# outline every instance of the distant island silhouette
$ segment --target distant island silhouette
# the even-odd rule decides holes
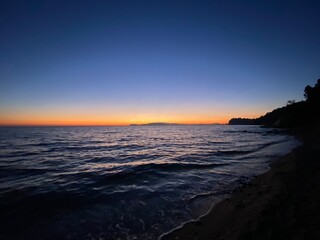
[[[198,123],[200,124],[189,124],[175,123],[159,122],[151,122],[153,123],[139,124],[131,124],[128,126],[169,126],[186,125],[226,125],[224,124],[216,123],[202,124]]]
[[[182,125],[178,123],[174,123],[158,122],[151,122],[153,123],[139,124],[130,124],[130,126],[161,126],[176,125]]]

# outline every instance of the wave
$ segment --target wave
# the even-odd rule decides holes
[[[75,141],[70,142],[66,141],[49,142],[35,143],[24,146],[44,147],[60,146],[62,146],[60,147],[72,144],[86,145],[89,144],[100,144],[105,142],[103,141],[94,140],[90,140],[88,141],[83,141],[79,142]]]
[[[222,145],[226,144],[230,144],[230,142],[216,141],[209,141],[208,144],[219,144],[217,145],[224,144]]]
[[[239,133],[241,134],[246,133],[253,134],[266,135],[271,134],[271,135],[284,133],[288,132],[284,129],[283,130],[279,129],[275,129],[267,130],[267,132],[264,128],[263,131],[247,130],[228,130],[223,132],[226,133],[232,133],[230,134]]]
[[[137,166],[135,170],[141,171],[146,170],[152,169],[153,170],[175,171],[177,170],[202,169],[220,167],[225,166],[230,164],[224,163],[210,163],[206,164],[188,163],[173,163],[167,164],[169,163],[163,164],[159,164],[151,163],[149,164]]]
[[[254,149],[248,150],[220,150],[216,152],[213,152],[213,155],[222,156],[227,156],[242,155],[246,155],[252,153],[257,152],[270,146],[287,142],[287,140],[282,140],[284,141],[275,141],[263,144],[257,145],[256,146]]]
[[[53,172],[58,171],[53,169],[37,168],[16,168],[4,167],[0,166],[0,177],[13,176],[30,175],[30,176],[35,175],[39,175],[44,174],[48,172]]]
[[[105,170],[97,170],[84,172],[80,172],[63,175],[66,177],[72,178],[72,181],[76,179],[89,179],[93,180],[97,184],[114,184],[114,181],[137,181],[151,177],[158,177],[161,175],[168,174],[169,172],[173,172],[177,173],[183,171],[204,169],[208,169],[226,166],[230,163],[215,163],[207,164],[185,163],[180,163],[174,162],[172,163],[166,163],[162,164],[156,163],[150,163],[133,166],[129,164],[125,166],[125,164],[120,167],[116,167],[111,169]]]
[[[37,152],[33,152],[17,151],[12,152],[14,151],[10,152],[6,154],[0,154],[0,159],[2,158],[6,159],[4,158],[10,158],[23,157],[34,156],[40,154]]]
[[[90,151],[95,150],[99,151],[106,150],[122,150],[131,149],[129,150],[144,149],[145,147],[146,146],[135,144],[131,144],[129,145],[120,145],[102,146],[72,146],[58,147],[54,147],[44,151],[45,152],[52,152],[71,151]]]
[[[220,151],[220,150],[218,151],[214,154],[218,156],[235,155],[242,155],[251,153],[255,151],[255,150],[248,151],[242,150],[244,151],[238,150],[232,150]]]

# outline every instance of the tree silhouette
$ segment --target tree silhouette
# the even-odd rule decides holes
[[[309,85],[306,86],[304,92],[304,97],[305,97],[307,102],[313,104],[317,105],[320,104],[320,79],[318,79],[317,82],[314,87],[312,87]]]

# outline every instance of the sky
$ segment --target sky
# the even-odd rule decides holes
[[[128,1],[118,0],[110,1],[56,0],[29,1],[1,0],[0,5],[0,125],[124,125],[134,123],[161,122],[192,123],[226,123],[231,117],[258,117],[275,108],[286,105],[288,100],[302,100],[304,86],[314,84],[320,76],[320,1],[245,1],[178,1],[170,0]]]

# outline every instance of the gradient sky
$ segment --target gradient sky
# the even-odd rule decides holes
[[[285,105],[288,100],[303,100],[303,89],[308,84],[313,85],[320,76],[320,1],[191,1],[151,1],[89,1],[73,0],[27,1],[1,0],[0,5],[0,124],[72,125],[77,124],[123,124],[159,121],[186,123],[222,123],[233,117],[257,117],[277,107]]]

